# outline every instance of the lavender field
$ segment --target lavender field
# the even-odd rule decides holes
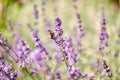
[[[0,0],[0,80],[120,80],[120,0]]]

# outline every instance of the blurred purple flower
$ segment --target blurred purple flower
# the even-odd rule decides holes
[[[62,38],[63,31],[61,27],[61,25],[62,23],[60,18],[56,18],[55,21],[54,25],[55,25],[54,29],[54,33],[53,38],[52,38],[55,43],[56,43],[57,47],[58,50],[63,51],[64,51],[65,46],[63,36]]]
[[[71,36],[69,36],[66,38],[66,42],[65,51],[67,53],[68,57],[69,64],[72,65],[77,61],[76,58],[77,55],[76,54],[74,51],[73,47],[72,40]]]
[[[45,4],[45,0],[41,0],[41,9],[44,15],[45,8],[46,7],[44,7],[46,3]]]
[[[56,62],[59,62],[61,60],[62,56],[60,53],[55,52],[53,55],[53,56],[56,60]]]
[[[85,72],[82,76],[83,79],[86,79],[88,76],[87,72],[86,74]]]
[[[32,60],[38,63],[39,62],[42,60],[43,60],[42,54],[40,53],[40,49],[36,49],[32,52],[31,52],[30,56]]]
[[[44,55],[48,55],[48,51],[47,50],[42,44],[42,42],[41,42],[39,37],[38,36],[38,32],[35,30],[34,30],[30,33],[32,33],[32,37],[35,45],[38,49],[39,48],[40,53],[42,53],[42,52],[46,54]]]
[[[18,60],[17,62],[20,67],[27,67],[28,65],[28,63],[26,63],[27,57],[28,59],[30,52],[31,54],[31,49],[27,46],[24,40],[19,40],[19,43],[18,43],[16,52]]]
[[[110,68],[108,66],[106,62],[107,61],[103,59],[102,62],[103,67],[106,72],[108,77],[111,78],[112,76],[112,72]]]
[[[91,75],[89,79],[90,80],[94,80],[95,76],[93,75]]]
[[[34,12],[33,12],[35,19],[38,19],[39,17],[38,13],[39,15],[39,13],[37,9],[37,5],[34,5]]]
[[[83,49],[82,45],[81,40],[82,39],[84,35],[83,31],[84,27],[81,25],[80,24],[77,28],[77,42],[76,40],[77,44],[77,47],[78,53],[81,53]]]
[[[70,78],[75,79],[73,80],[77,80],[82,76],[80,71],[76,68],[71,67],[73,66],[68,66],[68,70]]]
[[[17,74],[16,76],[17,72],[12,72],[14,71],[13,68],[12,64],[8,65],[9,63],[8,62],[4,60],[3,62],[0,62],[0,80],[7,80],[5,79],[13,80],[17,80]]]
[[[3,45],[3,40],[0,39],[0,46]]]
[[[11,20],[7,20],[6,22],[8,30],[13,30],[13,26],[10,21]]]
[[[105,47],[109,46],[109,39],[108,41],[109,36],[106,29],[106,19],[104,13],[102,13],[102,17],[101,26],[101,30],[99,36],[99,42],[100,40],[99,46],[99,50],[103,50]]]
[[[59,29],[57,30],[61,29],[58,27],[60,27],[62,23],[60,18],[56,18],[55,21],[54,25],[55,23],[55,30]]]
[[[115,51],[117,52],[114,52],[114,57],[118,57],[119,56],[119,52]]]
[[[56,73],[56,77],[58,80],[62,80],[62,77],[59,69],[57,69]]]

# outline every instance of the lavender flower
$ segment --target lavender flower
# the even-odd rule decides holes
[[[46,27],[46,31],[51,32],[51,28],[50,30],[51,25],[49,20],[47,19],[44,20]]]
[[[60,27],[62,23],[60,18],[56,18],[55,21],[54,25],[55,23],[55,30],[60,30],[60,28],[58,27]]]
[[[109,78],[113,77],[112,76],[112,73],[110,68],[108,66],[105,60],[103,59],[102,61],[103,67],[105,70]]]
[[[61,80],[62,80],[62,77],[59,69],[57,69],[56,74],[56,79]]]
[[[39,13],[37,9],[37,5],[34,5],[34,14],[33,12],[35,19],[38,19],[39,17],[38,13],[39,15]]]
[[[8,44],[8,42],[7,38],[3,38],[1,37],[0,41],[0,45],[2,49],[3,49],[5,53],[8,53],[10,50],[12,46]]]
[[[105,47],[109,46],[109,39],[108,41],[109,36],[106,29],[106,21],[104,13],[102,15],[101,27],[101,31],[99,37],[100,44],[99,45],[99,50],[103,50]]]
[[[117,51],[115,52],[114,53],[114,57],[118,57],[119,56],[119,52]]]
[[[10,73],[10,80],[16,80],[16,78],[18,75],[16,71],[12,72],[14,73]]]
[[[10,21],[11,20],[8,20],[6,21],[8,30],[13,30],[13,27]]]
[[[42,43],[39,38],[38,36],[38,32],[35,30],[33,30],[32,33],[32,37],[36,47],[40,49],[40,53],[45,53],[45,55],[48,55],[48,51],[46,49],[42,44]]]
[[[18,63],[20,67],[27,66],[25,63],[27,58],[28,58],[28,54],[29,55],[31,51],[29,47],[26,47],[26,44],[24,40],[20,40],[18,45],[17,46],[17,51],[16,51],[18,59]]]
[[[80,71],[76,68],[73,68],[73,66],[68,66],[68,69],[70,78],[75,79],[73,80],[78,80],[81,76],[81,75]]]
[[[75,55],[72,43],[72,38],[69,36],[64,40],[62,36],[63,32],[62,28],[61,27],[61,20],[58,18],[56,18],[55,21],[54,34],[53,38],[52,38],[55,43],[56,43],[57,47],[57,49],[63,52],[64,59],[67,60],[68,60],[69,64],[67,64],[66,60],[65,62],[66,64],[68,68],[68,71],[71,78],[75,78],[77,76],[78,79],[80,77],[80,73],[78,69],[77,68],[75,69],[71,68],[73,67],[68,66],[70,64],[71,65],[73,65],[76,61],[76,53]]]
[[[3,44],[3,40],[0,39],[0,46],[4,45]]]
[[[77,0],[73,0],[73,4],[74,2],[73,7],[76,11],[78,8],[77,4],[76,6]]]
[[[78,53],[81,53],[83,49],[81,39],[82,41],[82,39],[84,35],[84,28],[81,23],[80,13],[79,13],[77,9],[78,9],[78,7],[76,3],[77,3],[77,0],[73,0],[74,5],[73,6],[76,11],[76,16],[78,21],[77,34],[77,40],[76,38],[77,45],[77,49]]]
[[[54,31],[53,35],[51,39],[55,42],[57,46],[57,50],[61,51],[63,54],[62,53],[66,66],[68,66],[67,61],[66,61],[68,57],[67,52],[65,50],[65,45],[66,47],[65,41],[62,36],[63,32],[62,27],[61,29],[61,25],[62,23],[60,18],[56,18],[54,23],[55,27],[54,25]],[[50,32],[50,34],[51,34],[51,33]]]
[[[89,79],[90,80],[94,80],[95,76],[93,75],[91,75]]]
[[[67,53],[68,57],[69,64],[72,65],[75,63],[76,63],[77,59],[76,61],[76,56],[77,56],[75,52],[74,51],[73,47],[72,40],[71,36],[69,36],[66,38],[66,42],[65,51]]]
[[[3,39],[4,43],[4,44],[8,42],[7,38],[6,37]]]
[[[46,3],[45,4],[45,0],[41,0],[41,9],[44,15],[45,8],[44,7]]]
[[[5,53],[8,53],[10,51],[11,47],[12,46],[7,46],[3,48]]]
[[[86,79],[88,76],[87,72],[86,74],[85,72],[82,76],[83,79]]]
[[[76,40],[77,44],[77,47],[78,53],[81,53],[83,49],[81,41],[84,35],[83,31],[84,27],[81,25],[80,24],[77,28],[77,42]]]
[[[17,45],[17,54],[19,58],[22,58],[24,56],[23,47],[26,45],[22,43],[23,41],[22,40],[18,42],[20,43]]]
[[[62,23],[60,18],[56,18],[55,21],[54,25],[55,24],[54,30],[53,41],[56,43],[57,47],[58,50],[63,51],[63,50],[65,46],[63,36],[62,38],[63,31],[61,27],[61,25]]]
[[[30,56],[33,61],[39,63],[42,59],[43,61],[43,56],[41,54],[40,52],[39,54],[40,50],[41,49],[36,49],[32,52],[31,52]]]
[[[62,56],[60,53],[55,52],[53,55],[53,56],[55,59],[57,63],[61,60]]]
[[[4,60],[5,61],[0,62],[0,74],[1,72],[0,77],[1,75],[0,80],[7,80],[5,79],[13,80],[17,80],[17,72],[13,72],[13,69],[12,64],[8,65],[7,66],[8,62]]]
[[[98,73],[102,73],[102,69],[101,62],[99,58],[98,57],[95,61],[93,70],[94,69],[98,69],[95,71]]]

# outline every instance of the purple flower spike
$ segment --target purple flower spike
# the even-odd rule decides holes
[[[7,80],[5,79],[12,80],[17,80],[17,75],[16,74],[17,72],[13,70],[12,64],[9,65],[9,66],[6,64],[10,64],[6,61],[2,61],[4,62],[0,62],[0,80]],[[14,72],[13,73],[13,71],[14,71]]]
[[[80,53],[81,53],[83,49],[81,40],[82,40],[83,35],[84,37],[84,27],[82,25],[81,17],[79,12],[78,11],[78,7],[76,3],[77,3],[77,0],[73,0],[74,5],[73,6],[76,11],[76,16],[78,21],[77,34],[77,40],[76,38],[77,46],[77,52]]]
[[[110,68],[108,66],[106,60],[103,59],[102,62],[103,67],[106,72],[108,77],[111,78],[112,76],[112,72]]]
[[[77,80],[82,76],[80,71],[76,68],[71,67],[73,66],[68,66],[68,69],[70,78],[75,79],[73,80]]]
[[[26,44],[24,40],[20,40],[18,45],[17,46],[18,51],[17,52],[19,58],[25,57],[29,56],[28,55],[31,51],[29,47],[26,47]]]
[[[55,21],[54,25],[55,25],[54,29],[54,33],[53,38],[52,38],[55,43],[56,43],[57,47],[58,50],[63,51],[64,51],[64,47],[65,47],[63,36],[62,38],[63,31],[61,27],[61,25],[62,23],[60,18],[56,18]]]
[[[42,52],[46,54],[47,55],[48,55],[48,51],[47,50],[42,44],[42,42],[41,42],[39,37],[38,36],[38,31],[34,30],[32,32],[32,36],[35,46],[40,49],[40,53],[42,53]]]
[[[85,30],[83,29],[85,28],[81,25],[80,24],[77,28],[78,32],[81,31]]]
[[[84,31],[84,27],[81,25],[80,24],[77,28],[77,42],[76,40],[77,44],[77,47],[78,53],[81,53],[83,49],[81,41],[82,37],[83,39],[84,34],[83,29]]]
[[[8,20],[6,21],[8,30],[13,30],[13,27],[10,20]]]
[[[99,45],[99,49],[100,51],[104,49],[105,47],[109,46],[109,39],[108,41],[109,36],[107,32],[106,25],[106,19],[104,13],[102,13],[102,17],[101,26],[101,30],[99,36],[99,41],[100,41]]]
[[[73,47],[72,40],[71,36],[68,36],[66,39],[66,40],[65,52],[67,52],[69,64],[72,65],[77,61],[76,58],[77,55],[75,53]]]
[[[56,72],[56,77],[58,80],[62,80],[61,74],[59,68]]]
[[[35,19],[38,19],[39,17],[38,13],[39,15],[39,13],[37,9],[37,5],[34,5],[34,12],[33,12]]]
[[[54,23],[56,27],[61,26],[62,23],[60,18],[56,18],[55,21],[55,23]]]
[[[45,7],[46,2],[45,4],[45,0],[41,0],[41,9],[43,13],[45,10],[44,5]]]

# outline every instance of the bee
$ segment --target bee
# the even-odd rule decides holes
[[[53,39],[54,37],[54,32],[51,31],[50,34],[50,39]]]

